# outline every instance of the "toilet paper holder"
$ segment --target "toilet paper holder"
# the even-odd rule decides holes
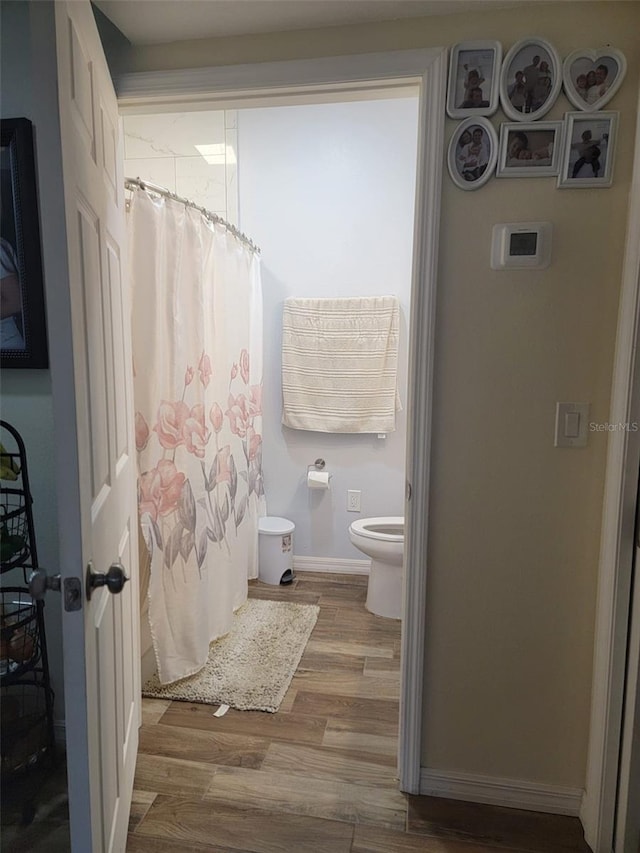
[[[326,472],[325,467],[325,460],[319,457],[311,464],[307,466],[307,484],[310,489],[329,489],[332,477],[331,473]]]

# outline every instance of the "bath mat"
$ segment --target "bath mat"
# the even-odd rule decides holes
[[[240,710],[259,710],[275,713],[285,695],[317,619],[319,606],[276,601],[250,599],[235,613],[233,629],[227,635],[211,643],[207,663],[199,673],[168,685],[161,685],[155,673],[143,686],[142,695],[147,697],[214,704],[225,704]]]

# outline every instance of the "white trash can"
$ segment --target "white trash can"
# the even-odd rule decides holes
[[[259,520],[259,578],[262,582],[273,585],[286,584],[293,582],[293,533],[295,529],[295,524],[286,518],[266,516]]]

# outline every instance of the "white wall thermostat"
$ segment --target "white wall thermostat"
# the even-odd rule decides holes
[[[543,269],[549,266],[551,258],[551,248],[552,226],[550,222],[532,222],[528,223],[504,223],[494,225],[492,230],[491,269]]]

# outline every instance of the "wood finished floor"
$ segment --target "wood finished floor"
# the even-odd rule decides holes
[[[401,623],[371,615],[365,610],[366,577],[303,573],[289,587],[270,587],[257,581],[250,583],[250,597],[320,604],[320,615],[288,692],[277,714],[231,711],[217,719],[211,706],[143,698],[143,718],[127,849],[129,853],[335,853],[589,853],[578,819],[425,797],[412,797],[399,793],[396,765]]]

